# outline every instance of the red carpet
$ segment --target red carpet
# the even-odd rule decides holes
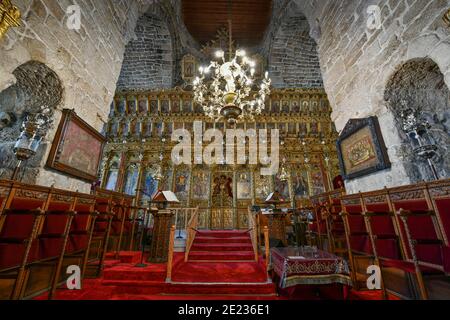
[[[121,252],[118,256],[110,253],[105,263],[105,269],[101,279],[91,280],[84,280],[82,290],[72,291],[61,289],[57,291],[56,299],[67,300],[262,300],[285,299],[276,296],[276,286],[269,280],[265,267],[265,262],[261,259],[255,263],[251,241],[248,233],[237,231],[216,231],[212,232],[199,232],[192,247],[188,262],[184,262],[184,253],[175,253],[171,283],[166,283],[166,264],[150,264],[146,267],[142,268],[134,266],[140,261],[140,252]],[[322,287],[318,295],[316,288],[297,289],[294,298],[309,300],[332,299],[336,296],[336,288]],[[376,300],[381,299],[381,294],[370,292],[369,294],[359,293],[350,293],[350,299],[359,300]],[[43,294],[38,300],[47,300],[47,295]]]
[[[254,261],[254,256],[253,249],[249,233],[240,231],[203,231],[198,232],[191,249],[189,257],[189,261],[208,261],[212,262],[223,261]]]

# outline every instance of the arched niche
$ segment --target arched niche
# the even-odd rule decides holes
[[[39,112],[44,107],[50,108],[52,118],[54,111],[60,104],[63,97],[63,86],[61,80],[55,72],[43,63],[37,61],[31,60],[18,67],[12,72],[16,79],[16,83],[0,92],[0,178],[10,178],[13,170],[17,162],[13,149],[15,143],[20,134],[22,124],[28,115],[35,114]],[[28,183],[35,183],[48,144],[43,142],[39,148],[37,154],[28,160],[22,169],[19,177],[22,181]],[[51,127],[45,129],[49,131]]]
[[[416,58],[408,61],[399,67],[387,83],[384,98],[389,109],[393,113],[400,136],[403,143],[404,157],[404,164],[408,175],[412,182],[416,182],[433,179],[433,174],[427,161],[416,154],[414,150],[418,143],[417,138],[406,130],[404,120],[409,111],[414,109],[415,118],[422,123],[430,123],[429,136],[432,143],[436,144],[438,155],[432,160],[440,179],[449,177],[450,169],[450,91],[445,82],[444,77],[439,67],[431,58]]]

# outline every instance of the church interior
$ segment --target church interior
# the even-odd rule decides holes
[[[0,300],[450,300],[450,0],[132,0],[126,1],[0,0]]]

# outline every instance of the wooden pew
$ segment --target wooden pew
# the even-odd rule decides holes
[[[382,287],[385,299],[388,297],[388,293],[404,299],[413,296],[408,287],[408,283],[412,277],[422,281],[422,275],[420,271],[418,272],[405,262],[405,243],[402,235],[399,230],[398,221],[391,201],[389,196],[389,192],[386,188],[385,190],[361,194],[361,203],[363,210],[363,214],[369,235],[376,265],[379,266],[382,272]]]
[[[1,212],[0,239],[2,250],[1,258],[2,279],[10,279],[11,291],[6,287],[1,298],[21,299],[25,297],[31,297],[56,286],[61,272],[65,249],[68,239],[72,221],[76,214],[74,209],[76,202],[76,195],[52,188],[32,186],[10,182],[1,182],[5,184],[10,184],[11,188]]]
[[[50,299],[53,298],[56,288],[65,282],[68,276],[64,271],[70,265],[79,265],[83,275],[99,275],[102,269],[105,255],[108,250],[109,234],[114,214],[119,211],[123,212],[119,225],[118,239],[130,237],[132,228],[129,222],[136,220],[129,205],[134,199],[124,195],[98,190],[96,195],[91,195],[45,187],[31,185],[10,181],[0,180],[0,299],[28,299],[48,291]],[[122,207],[119,199],[125,199],[126,204]],[[92,246],[93,240],[99,240],[96,245]]]
[[[344,257],[348,257],[348,252],[346,242],[344,223],[340,214],[342,210],[341,200],[341,196],[345,194],[345,189],[337,189],[311,198],[311,202],[315,205],[316,225],[312,227],[317,230],[317,235],[319,239],[319,244],[322,249],[326,249],[333,253]],[[325,248],[324,241],[326,241],[327,248]]]
[[[341,215],[344,223],[345,233],[352,278],[355,288],[359,290],[367,289],[367,268],[376,263],[371,244],[369,232],[363,215],[364,208],[362,207],[361,194],[345,195],[341,197],[342,211]]]
[[[450,179],[433,182],[428,184],[428,192],[431,199],[431,204],[436,214],[436,218],[440,228],[442,234],[443,246],[442,250],[443,252],[444,272],[450,276]]]
[[[383,289],[387,292],[403,299],[421,299],[450,297],[450,281],[448,277],[448,231],[450,219],[449,214],[449,180],[439,181],[351,195],[342,196],[341,201],[348,248],[350,254],[349,258],[352,268],[352,278],[359,289],[365,288],[365,282],[367,278],[366,269],[371,264],[377,265],[381,268]]]
[[[311,203],[313,206],[314,217],[314,221],[309,225],[309,232],[311,240],[311,245],[317,245],[319,249],[326,250],[329,246],[327,212],[326,204],[328,199],[326,195],[322,194],[310,198]]]
[[[436,277],[442,277],[444,274],[444,253],[445,243],[443,235],[443,228],[438,217],[438,213],[433,206],[433,201],[430,195],[429,188],[429,184],[425,183],[415,185],[389,189],[389,197],[396,214],[398,226],[401,234],[401,238],[404,243],[405,251],[405,258],[404,263],[405,267],[413,268],[417,276],[417,286],[418,293],[411,298],[429,299],[429,295],[427,287],[427,278],[432,279]]]

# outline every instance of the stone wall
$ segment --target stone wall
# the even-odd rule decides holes
[[[315,41],[309,36],[309,24],[305,17],[301,14],[297,14],[292,16],[286,17],[276,33],[272,41],[268,59],[270,75],[273,81],[273,86],[279,88],[312,88],[323,87],[323,83],[321,73],[318,54]]]
[[[173,79],[173,70],[172,66],[174,61],[172,50],[172,39],[166,22],[157,16],[150,14],[145,14],[139,20],[135,29],[136,37],[126,47],[122,69],[117,86],[117,91],[126,90],[140,90],[163,89],[172,88]]]
[[[43,64],[56,73],[61,82],[63,93],[62,100],[56,107],[54,126],[48,133],[37,155],[25,167],[23,182],[49,185],[74,190],[89,191],[89,184],[43,168],[61,115],[62,108],[74,109],[84,119],[97,130],[101,130],[108,117],[109,108],[115,92],[126,44],[132,37],[136,22],[144,6],[148,6],[148,1],[115,1],[111,0],[97,1],[80,0],[75,2],[81,7],[81,30],[69,30],[66,24],[68,16],[66,12],[68,6],[74,4],[74,1],[50,0],[15,0],[14,4],[18,6],[22,13],[22,23],[20,27],[11,29],[0,42],[0,91],[8,90],[0,101],[0,111],[13,109],[16,115],[8,125],[9,131],[2,130],[1,152],[3,156],[0,165],[0,178],[10,178],[15,161],[12,148],[19,133],[20,124],[25,114],[36,106],[25,104],[24,94],[14,88],[16,82],[15,71],[21,66],[30,61],[35,61]],[[25,112],[16,111],[23,108]]]
[[[414,58],[429,58],[437,64],[444,78],[446,86],[450,88],[450,32],[442,20],[443,13],[450,7],[450,0],[348,0],[344,1],[318,0],[301,1],[297,2],[318,34],[318,48],[325,89],[328,95],[334,112],[332,116],[340,132],[350,118],[359,118],[374,115],[378,116],[390,159],[393,165],[392,169],[351,181],[346,183],[349,192],[365,191],[406,184],[413,182],[405,167],[410,159],[404,158],[404,142],[395,124],[394,118],[384,99],[387,83],[404,63]],[[381,9],[381,28],[373,30],[367,28],[367,9],[369,5],[378,5]]]

